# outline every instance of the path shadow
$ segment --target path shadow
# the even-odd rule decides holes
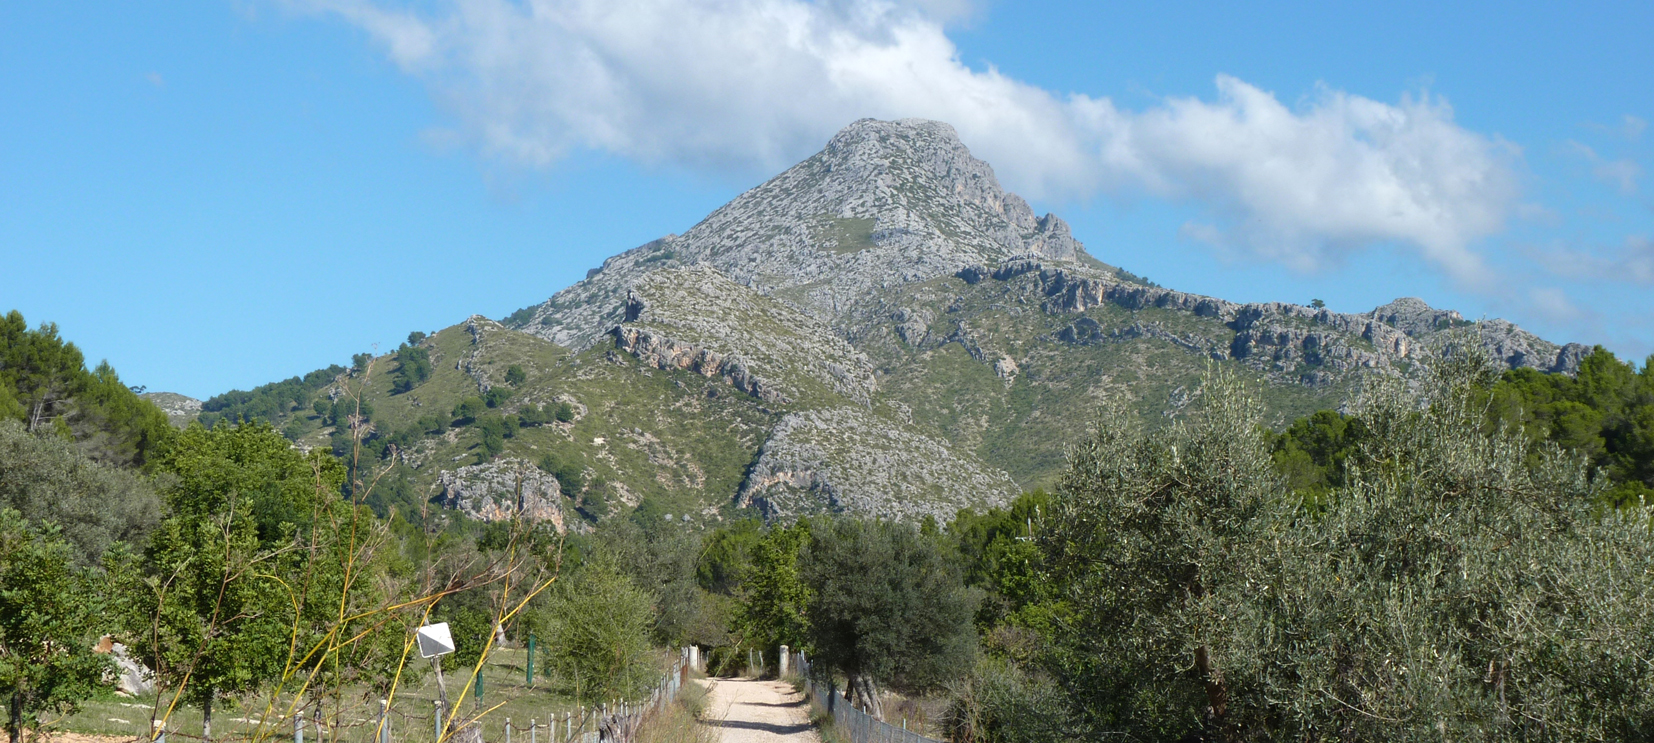
[[[757,706],[779,708],[797,708],[805,706],[805,701],[802,699],[792,702],[779,702],[775,703],[767,702],[737,702],[736,704],[751,706]]]
[[[799,734],[813,729],[812,725],[807,723],[787,725],[744,721],[720,720],[704,722],[706,725],[723,728],[765,731],[780,735],[790,735]]]

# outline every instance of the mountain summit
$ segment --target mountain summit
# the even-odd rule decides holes
[[[519,327],[570,348],[585,348],[606,332],[608,321],[618,321],[626,286],[648,271],[664,267],[706,265],[759,292],[780,297],[822,320],[831,320],[868,297],[871,291],[951,275],[968,266],[997,264],[1016,255],[1064,261],[1089,259],[1064,222],[1051,213],[1038,218],[1023,199],[1002,189],[990,165],[973,157],[949,124],[912,118],[893,122],[862,119],[840,131],[822,151],[726,204],[682,235],[671,235],[611,258],[581,282],[553,296]]]
[[[822,151],[723,206],[694,227],[614,256],[583,280],[499,324],[477,316],[398,350],[392,375],[358,369],[289,381],[308,391],[277,425],[304,445],[348,446],[341,404],[355,388],[366,392],[375,451],[401,452],[384,488],[388,505],[422,508],[422,494],[481,519],[522,512],[574,530],[634,507],[680,520],[723,518],[749,506],[772,518],[831,510],[912,519],[1004,504],[1020,490],[1050,484],[1103,400],[1124,402],[1150,420],[1174,418],[1197,391],[1210,364],[1225,367],[1257,384],[1273,425],[1349,402],[1374,375],[1412,377],[1448,349],[1476,343],[1509,365],[1569,374],[1587,349],[1550,343],[1501,320],[1473,322],[1410,298],[1354,315],[1285,303],[1236,303],[1155,286],[1092,258],[1056,215],[1037,216],[1024,200],[1002,188],[989,165],[973,157],[950,126],[938,122],[861,120],[837,133]],[[234,401],[207,401],[210,415],[234,415]]]

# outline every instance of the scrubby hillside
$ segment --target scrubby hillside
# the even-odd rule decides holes
[[[750,507],[774,517],[829,509],[898,517],[947,516],[964,505],[1000,505],[1016,491],[1048,483],[1063,466],[1065,443],[1081,439],[1099,403],[1113,396],[1162,421],[1189,403],[1207,366],[1221,365],[1264,385],[1271,425],[1344,403],[1373,375],[1415,377],[1417,362],[1463,343],[1480,344],[1513,367],[1571,374],[1587,349],[1546,342],[1504,321],[1472,322],[1407,298],[1359,315],[1281,303],[1241,304],[1161,288],[1090,257],[1055,214],[1038,217],[940,122],[863,120],[844,129],[820,153],[740,196],[685,232],[618,254],[578,283],[498,323],[477,316],[381,357],[206,402],[207,414],[272,416],[293,440],[349,454],[355,430],[365,440],[363,464],[383,467],[373,502],[409,512],[443,506],[488,519],[515,508],[571,528],[651,500],[661,513],[713,519]]]

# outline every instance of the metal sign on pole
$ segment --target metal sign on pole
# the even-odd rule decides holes
[[[430,659],[434,669],[438,687],[439,699],[435,701],[437,708],[437,738],[440,743],[442,736],[443,720],[449,708],[445,683],[442,672],[440,656],[454,652],[455,648],[449,625],[444,622],[420,627],[416,632],[416,637],[419,647],[421,657]]]

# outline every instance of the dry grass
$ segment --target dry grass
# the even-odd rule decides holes
[[[685,686],[673,704],[669,705],[659,713],[647,718],[637,731],[636,743],[716,743],[719,737],[716,729],[701,724],[699,717],[704,713],[708,694],[705,688],[698,684],[691,683]]]

